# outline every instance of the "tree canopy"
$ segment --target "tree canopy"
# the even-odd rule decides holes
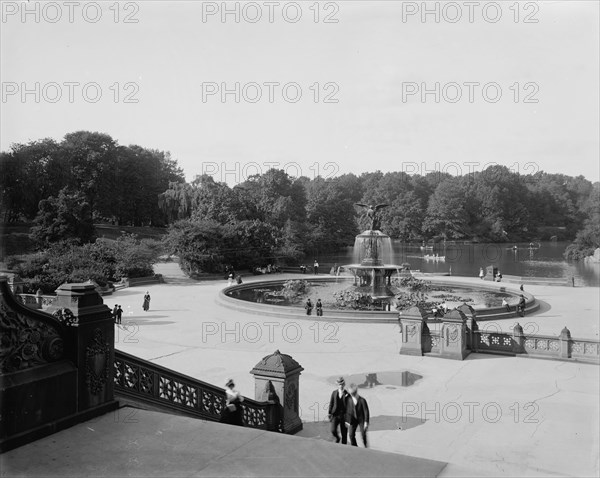
[[[387,204],[380,214],[382,232],[404,241],[436,241],[461,239],[486,241],[576,240],[567,256],[577,258],[598,246],[600,225],[598,187],[583,177],[539,172],[532,175],[522,175],[503,166],[494,165],[482,171],[458,176],[433,171],[425,175],[375,171],[359,175],[347,174],[332,178],[291,177],[282,170],[273,169],[233,186],[216,182],[212,176],[204,175],[189,183],[185,181],[182,171],[168,153],[135,145],[121,146],[107,134],[83,131],[66,134],[60,143],[49,138],[13,145],[9,151],[0,154],[0,201],[5,221],[34,220],[32,236],[43,248],[68,237],[83,243],[93,240],[93,221],[108,221],[120,225],[170,225],[166,243],[172,252],[180,254],[185,268],[190,272],[222,270],[228,264],[237,267],[272,263],[295,264],[304,259],[352,245],[356,234],[370,226],[355,204]]]

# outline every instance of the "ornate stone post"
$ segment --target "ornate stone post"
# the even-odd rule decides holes
[[[284,354],[277,350],[272,354],[264,357],[250,372],[255,378],[255,399],[260,401],[269,400],[279,401],[281,407],[283,431],[289,434],[293,434],[303,429],[299,413],[299,376],[304,369],[291,356]]]
[[[464,304],[456,308],[460,311],[464,313],[467,318],[467,347],[470,351],[474,352],[478,352],[478,325],[476,319],[476,312],[470,305]]]
[[[16,296],[23,293],[23,285],[24,283],[22,279],[19,275],[15,274],[8,278],[8,284],[14,296],[15,295]]]
[[[571,358],[571,335],[569,329],[565,326],[562,330],[559,337],[559,345],[560,343],[559,356],[561,358]]]
[[[516,354],[520,354],[525,353],[525,349],[524,345],[525,339],[523,330],[522,326],[518,323],[516,323],[513,329],[513,352]]]
[[[47,310],[68,326],[70,346],[65,348],[72,354],[68,358],[73,361],[78,371],[78,412],[106,405],[114,406],[114,327],[110,308],[104,304],[102,299],[95,289],[94,284],[80,283],[62,284],[57,290],[57,298],[53,305]]]
[[[461,310],[455,309],[443,316],[442,320],[440,357],[458,360],[463,360],[470,352],[467,348],[467,327],[466,323],[467,317]]]
[[[427,315],[423,309],[419,307],[413,307],[405,311],[401,311],[398,318],[402,336],[401,344],[399,353],[405,355],[423,356],[423,340],[422,336]]]

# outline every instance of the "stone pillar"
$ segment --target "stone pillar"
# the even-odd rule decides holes
[[[464,313],[467,318],[467,347],[470,351],[474,352],[478,352],[478,325],[476,319],[476,313],[474,309],[466,303],[456,308]]]
[[[520,354],[525,353],[525,338],[522,326],[518,323],[516,323],[513,329],[513,352],[516,354]]]
[[[69,345],[65,348],[70,354],[70,358],[78,369],[78,408],[79,412],[109,404],[114,406],[114,327],[110,308],[104,304],[93,284],[81,283],[62,284],[56,291],[57,299],[47,311],[67,325]]]
[[[571,358],[571,335],[569,329],[565,326],[562,330],[559,337],[559,358]]]
[[[264,357],[250,372],[255,378],[255,399],[260,401],[269,400],[279,401],[283,428],[284,433],[293,434],[303,429],[299,413],[299,376],[304,369],[290,355],[282,354],[277,350],[272,354]]]
[[[427,315],[423,309],[419,307],[413,307],[399,313],[399,324],[401,329],[402,339],[399,353],[405,355],[423,356],[423,341],[422,336]]]
[[[36,299],[37,307],[38,309],[42,309],[43,303],[43,293],[41,289],[38,289],[36,293]]]
[[[470,352],[467,348],[467,332],[466,317],[464,313],[458,309],[454,309],[442,318],[443,323],[441,333],[440,357],[458,360],[463,360]]]

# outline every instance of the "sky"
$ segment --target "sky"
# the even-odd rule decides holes
[[[123,146],[132,144],[171,152],[190,180],[203,172],[231,185],[276,166],[292,176],[329,177],[347,173],[402,171],[423,174],[438,170],[461,175],[500,163],[523,175],[542,170],[600,181],[599,114],[599,1],[405,2],[353,1],[327,2],[202,2],[198,1],[80,2],[2,2],[0,150],[7,151],[11,145],[49,137],[59,140],[72,131],[87,130],[108,133]]]

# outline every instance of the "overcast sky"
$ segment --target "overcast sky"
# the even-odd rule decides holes
[[[599,1],[520,2],[428,2],[424,13],[422,2],[227,2],[230,12],[223,17],[223,2],[145,2],[2,2],[2,83],[1,150],[8,150],[11,144],[48,137],[59,140],[67,133],[79,130],[104,131],[119,142],[170,151],[190,179],[204,171],[231,185],[271,166],[284,167],[291,175],[322,176],[380,170],[426,173],[434,168],[463,174],[496,162],[523,173],[545,170],[599,180]]]

